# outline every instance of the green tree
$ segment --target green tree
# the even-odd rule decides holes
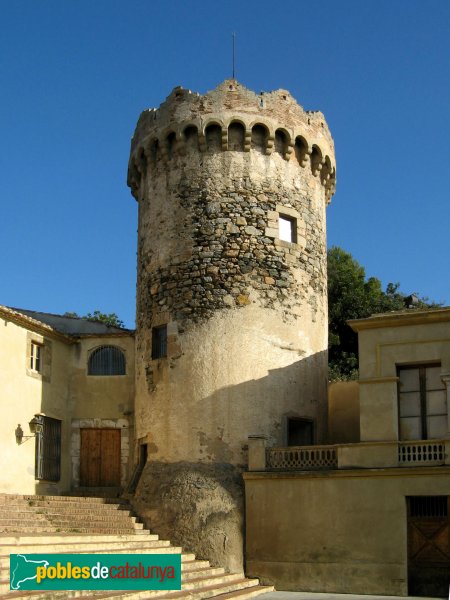
[[[124,328],[124,324],[122,320],[118,317],[116,313],[111,313],[107,314],[97,310],[92,313],[88,313],[87,315],[81,316],[74,312],[67,312],[62,316],[68,317],[85,319],[91,321],[103,323],[109,326],[120,328]]]
[[[118,317],[116,313],[112,313],[106,314],[96,310],[92,313],[89,313],[82,318],[86,319],[90,321],[100,322],[105,324],[109,326],[120,328],[124,328],[124,324],[122,320]]]
[[[349,253],[338,247],[332,247],[328,252],[328,294],[329,316],[329,377],[331,381],[338,380],[354,379],[358,377],[358,340],[357,335],[346,322],[351,319],[364,318],[374,314],[400,310],[405,309],[406,295],[399,291],[399,283],[389,283],[384,292],[379,279],[372,277],[366,278],[365,270]],[[416,308],[433,308],[440,305],[431,303],[425,298],[417,298]]]

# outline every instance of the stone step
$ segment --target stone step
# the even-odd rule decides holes
[[[125,600],[132,600],[131,596],[125,596],[123,591],[120,595],[111,596],[114,592],[97,591],[83,592],[69,592],[65,591],[53,592],[35,592],[5,591],[1,597],[5,600],[55,600],[73,598],[80,600],[86,600],[93,597],[99,600],[119,600],[122,598]],[[205,597],[203,589],[199,595],[196,593],[195,598],[210,598],[214,597],[218,600],[246,600],[275,590],[270,586],[257,586],[216,594],[209,592]],[[185,590],[168,592],[160,591],[158,595],[153,595],[151,600],[190,600],[195,597],[192,591]]]
[[[102,595],[96,597],[104,600],[108,599],[115,600],[144,600],[149,599],[156,600],[163,599],[172,600],[185,598],[191,600],[200,600],[208,598],[212,598],[223,594],[233,592],[258,586],[258,580],[245,579],[242,575],[230,574],[225,581],[220,582],[218,577],[212,584],[210,579],[205,579],[202,581],[198,581],[195,585],[191,582],[182,585],[182,591],[164,592],[160,590],[133,592],[106,592]],[[80,596],[78,600],[87,600],[91,596],[87,595],[85,596]]]
[[[129,543],[125,545],[123,543],[97,544],[85,544],[81,545],[65,544],[51,545],[47,546],[41,545],[31,545],[27,546],[23,545],[4,547],[1,548],[0,562],[2,566],[5,566],[4,561],[5,557],[9,559],[9,554],[35,554],[57,553],[68,554],[86,554],[93,553],[97,554],[132,553],[146,553],[153,554],[157,553],[168,554],[181,554],[182,548],[171,546],[168,541],[150,541],[144,544],[133,544]]]
[[[25,528],[26,528],[28,522],[34,520],[35,516],[40,523],[47,519],[49,525],[61,524],[68,524],[72,523],[83,524],[87,527],[90,523],[99,524],[103,523],[112,526],[116,523],[120,523],[120,528],[124,528],[125,524],[136,525],[139,530],[143,528],[143,523],[137,523],[137,518],[135,517],[115,515],[113,516],[86,515],[70,515],[66,514],[56,515],[39,514],[37,515],[29,516],[25,519],[21,518],[17,515],[14,515],[14,518],[0,518],[0,526],[20,524]]]
[[[264,586],[258,585],[258,586],[247,588],[242,589],[222,594],[216,596],[216,600],[244,600],[274,591],[275,588],[272,586]]]
[[[71,497],[58,496],[56,497],[35,496],[21,497],[12,497],[8,498],[0,496],[0,507],[15,506],[27,506],[31,507],[38,506],[69,506],[74,508],[91,507],[97,508],[106,507],[105,510],[116,509],[120,507],[129,507],[129,502],[121,498]]]
[[[44,502],[48,503],[55,502],[58,504],[63,503],[72,503],[80,505],[97,504],[103,504],[108,505],[112,504],[123,505],[128,505],[128,501],[124,499],[116,497],[112,498],[88,497],[84,496],[57,496],[35,495],[7,494],[0,493],[0,503],[10,504],[13,500],[24,500],[28,502]]]
[[[12,535],[0,535],[0,546],[10,545],[13,546],[19,545],[47,546],[52,547],[52,545],[62,543],[76,544],[93,543],[108,543],[117,542],[121,544],[129,542],[132,543],[137,542],[141,543],[143,541],[136,538],[136,534],[128,532],[119,536],[112,534],[106,534],[102,535],[98,534],[84,534],[80,535],[74,534],[69,534],[60,532],[43,538],[37,534],[30,535],[26,534],[21,534],[20,536]],[[150,540],[157,540],[160,538],[155,534],[148,533],[145,544]]]
[[[212,582],[213,578],[206,578],[195,583],[190,582],[182,585],[182,591],[147,590],[143,591],[101,591],[95,592],[91,591],[67,592],[10,592],[2,596],[2,600],[17,600],[30,598],[30,600],[56,600],[60,598],[78,598],[78,600],[87,600],[94,597],[98,600],[143,600],[148,599],[157,600],[161,599],[170,600],[186,599],[191,600],[199,600],[222,596],[226,594],[244,591],[256,590],[258,586],[258,580],[252,580],[243,578],[242,574],[229,574],[222,583],[219,576]]]
[[[207,578],[223,576],[225,573],[224,569],[220,567],[215,568],[209,567],[199,568],[192,570],[188,570],[182,569],[182,580],[183,584],[186,582],[193,582],[202,581]],[[5,573],[0,580],[0,598],[3,598],[3,594],[4,594],[10,591],[10,585],[9,570],[5,569]]]
[[[114,528],[109,526],[101,527],[98,526],[90,527],[73,526],[64,528],[64,532],[68,533],[87,534],[104,534],[121,536],[133,531],[134,535],[139,536],[148,536],[148,530],[129,527],[125,529],[119,528]],[[35,526],[23,527],[19,527],[16,525],[11,525],[9,526],[4,526],[0,528],[0,533],[12,534],[17,533],[18,535],[32,533],[57,533],[62,531],[62,527],[43,526],[41,527]]]
[[[206,568],[210,567],[209,561],[205,560],[197,559],[193,558],[192,561],[190,558],[186,558],[187,556],[184,552],[182,555],[182,572],[193,570]]]
[[[225,575],[225,570],[221,567],[208,567],[206,568],[193,570],[191,571],[184,571],[182,568],[182,582],[188,582],[200,580],[206,577],[217,576],[221,576]]]
[[[106,510],[103,505],[96,505],[91,507],[85,506],[68,506],[64,505],[60,506],[45,505],[42,504],[38,506],[32,506],[17,504],[6,507],[0,503],[0,518],[11,516],[12,512],[15,515],[22,515],[25,517],[32,515],[44,515],[48,514],[53,515],[78,515],[82,516],[87,515],[103,515],[109,518],[132,516],[136,516],[129,507],[123,505],[116,508],[110,508],[110,504]]]
[[[188,570],[187,572],[182,568],[182,586],[184,590],[196,589],[198,585],[207,586],[215,584],[220,584],[232,581],[236,578],[236,574],[232,575],[228,575],[224,573],[224,569],[219,567],[215,568],[209,567],[204,567],[194,571]],[[10,592],[9,588],[10,586],[9,578],[0,581],[0,589],[1,597]],[[81,590],[78,594],[82,594]]]
[[[198,560],[190,553],[183,553],[181,548],[171,546],[169,541],[162,540],[145,529],[127,503],[116,498],[105,498],[64,496],[17,495],[13,497],[0,494],[0,530],[7,530],[0,534],[0,597],[12,600],[57,600],[61,598],[128,600],[160,599],[171,600],[183,599],[196,600],[217,597],[228,599],[244,600],[271,590],[259,585],[257,580],[246,579],[242,573],[228,574],[222,567],[211,567],[208,561]],[[123,554],[181,554],[182,564],[182,591],[147,590],[143,591],[86,591],[70,592],[47,591],[25,592],[9,590],[9,554],[15,553],[108,554],[112,553]]]
[[[181,548],[170,546],[163,546],[165,547],[146,548],[142,548],[135,550],[125,549],[115,549],[110,552],[104,549],[94,553],[97,554],[107,554],[111,553],[118,554],[180,554]],[[0,563],[4,569],[9,571],[10,557],[10,553],[14,554],[25,553],[23,554],[40,553],[32,550],[25,552],[20,548],[14,550],[11,552],[0,555]],[[184,563],[188,564],[187,569],[196,569],[189,563],[208,563],[208,561],[197,561],[194,554],[186,553],[181,554],[182,568],[182,572],[184,569]],[[68,554],[82,554],[86,553],[91,554],[91,550],[87,550],[79,549],[74,547],[67,551],[60,552],[59,550],[55,553]]]

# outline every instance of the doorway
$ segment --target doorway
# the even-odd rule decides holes
[[[121,430],[104,428],[99,429],[93,428],[80,429],[80,485],[83,487],[95,487],[120,486],[121,478]]]
[[[447,597],[449,586],[450,562],[450,496],[417,496],[407,498],[408,506],[408,595],[439,597]]]
[[[287,446],[306,446],[314,444],[314,424],[312,420],[303,418],[293,418],[289,417],[287,420]]]

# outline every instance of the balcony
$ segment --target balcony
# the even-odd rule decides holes
[[[266,438],[252,435],[249,439],[249,471],[317,471],[347,469],[363,469],[417,467],[430,467],[450,465],[450,439],[440,440],[399,441],[385,442],[366,442],[351,444],[346,444],[311,446],[297,446],[278,448],[266,448]]]

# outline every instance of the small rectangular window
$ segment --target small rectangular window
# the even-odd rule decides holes
[[[38,344],[34,342],[31,342],[30,369],[36,372],[41,373],[42,365],[42,360],[43,350],[42,345]]]
[[[167,356],[167,325],[163,325],[158,327],[154,327],[152,330],[152,359],[157,359],[162,358]]]
[[[280,214],[279,217],[279,236],[280,240],[295,243],[297,242],[297,224],[295,218]]]

